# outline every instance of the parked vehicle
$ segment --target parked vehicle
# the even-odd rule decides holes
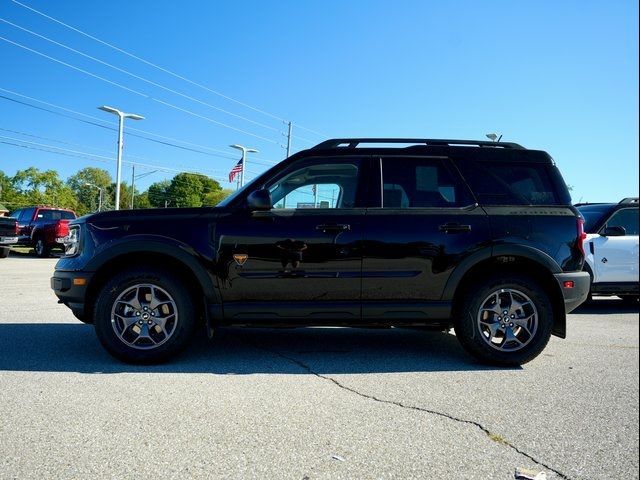
[[[610,296],[615,295],[630,303],[637,303],[639,298],[639,213],[637,196],[624,199],[617,203],[604,203],[578,204],[577,208],[585,219],[585,229],[587,236],[585,242],[586,248],[586,260],[584,268],[589,274],[591,278],[590,295]]]
[[[43,258],[48,257],[52,249],[57,248],[64,249],[63,240],[69,233],[68,226],[69,222],[77,217],[72,210],[53,207],[33,206],[35,207],[21,208],[9,214],[18,220],[19,235],[17,245],[33,247],[37,256]]]
[[[161,361],[184,349],[199,323],[210,333],[222,325],[263,326],[317,326],[454,328],[463,348],[482,361],[502,365],[517,365],[533,359],[544,349],[551,335],[566,337],[566,314],[587,298],[590,277],[582,269],[584,260],[582,218],[571,204],[569,192],[552,158],[543,151],[529,150],[512,143],[453,140],[397,139],[336,139],[295,154],[258,177],[213,208],[141,210],[98,213],[71,222],[65,256],[58,261],[51,283],[56,295],[82,321],[94,324],[100,342],[112,355],[127,362],[146,363]]]
[[[9,254],[11,245],[17,244],[18,238],[18,230],[16,218],[6,217],[0,217],[0,258],[6,258]]]

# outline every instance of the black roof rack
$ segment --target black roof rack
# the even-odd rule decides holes
[[[624,204],[639,203],[639,198],[637,197],[626,197],[619,202],[619,204]]]
[[[520,145],[515,143],[471,140],[428,139],[402,138],[341,138],[339,139],[332,139],[324,141],[311,148],[318,149],[355,148],[364,143],[370,144],[379,143],[388,143],[411,144],[430,146],[470,146],[500,148],[511,149],[525,149]]]

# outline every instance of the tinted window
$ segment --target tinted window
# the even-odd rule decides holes
[[[382,158],[383,208],[418,208],[441,207],[457,207],[464,206],[474,203],[470,197],[466,188],[452,172],[447,169],[442,160],[438,159],[399,157],[401,158]]]
[[[620,210],[613,214],[611,218],[606,222],[605,228],[608,227],[619,226],[624,228],[626,232],[626,235],[639,235],[639,227],[638,208],[626,208]]]
[[[496,162],[464,162],[459,165],[465,178],[481,204],[490,205],[552,205],[560,203],[552,183],[548,170],[549,166],[544,164],[520,164]]]
[[[35,211],[35,208],[28,208],[23,210],[19,218],[19,222],[24,223],[29,223],[32,219],[33,215]]]
[[[578,208],[585,220],[584,228],[585,232],[590,233],[594,233],[593,230],[594,226],[611,210],[612,206],[610,205],[590,205],[588,206],[582,206]]]
[[[14,211],[13,211],[9,213],[8,217],[12,217],[16,219],[18,219],[23,210],[19,209]]]
[[[353,208],[355,204],[358,182],[359,160],[347,159],[343,162],[329,162],[324,159],[319,159],[317,164],[306,161],[300,161],[304,165],[297,168],[294,164],[284,175],[273,182],[268,188],[271,194],[274,208]]]

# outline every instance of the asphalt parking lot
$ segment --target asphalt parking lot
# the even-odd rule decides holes
[[[554,338],[540,357],[519,369],[495,369],[477,364],[461,350],[454,335],[407,330],[311,329],[284,330],[222,329],[212,342],[198,338],[187,353],[171,363],[152,367],[133,367],[114,360],[99,345],[92,328],[77,321],[66,307],[57,304],[48,282],[56,259],[43,260],[21,254],[0,261],[0,478],[347,478],[513,479],[516,466],[545,471],[548,478],[591,479],[638,479],[639,432],[638,427],[639,363],[638,308],[625,306],[618,300],[601,299],[569,315],[567,340]]]

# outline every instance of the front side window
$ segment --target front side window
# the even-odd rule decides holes
[[[608,220],[604,228],[617,226],[625,228],[626,235],[639,235],[639,212],[637,208],[626,208],[618,211]]]
[[[280,178],[267,187],[270,191],[274,208],[280,208],[310,209],[317,208],[351,208],[355,206],[358,183],[359,161],[350,159],[341,162],[318,161],[318,163],[300,162],[305,165],[299,167],[293,166]]]
[[[399,157],[399,158],[382,158],[382,208],[426,208],[459,207],[468,205],[473,203],[466,188],[452,172],[447,168],[442,159]]]

